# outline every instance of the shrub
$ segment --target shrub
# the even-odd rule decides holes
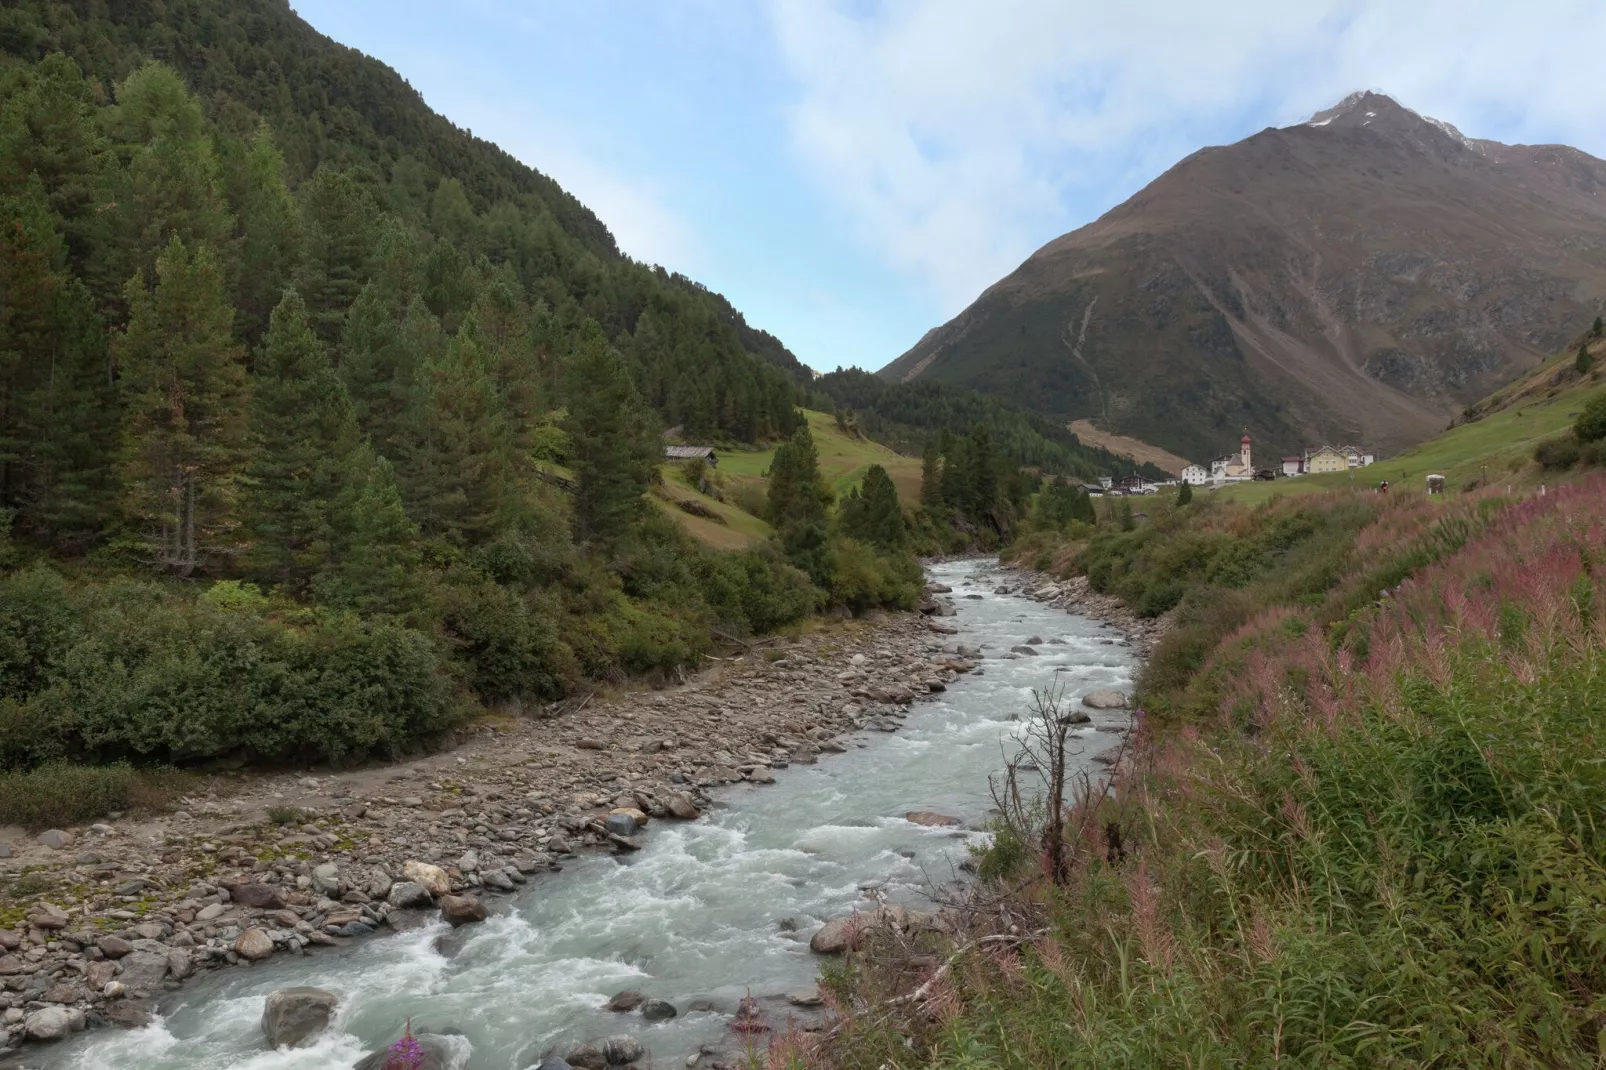
[[[1543,467],[1550,470],[1571,468],[1581,457],[1581,443],[1575,435],[1568,433],[1541,441],[1535,448],[1534,459]]]
[[[71,645],[50,638],[62,629],[33,629],[38,639],[22,662],[34,671],[8,673],[8,691],[0,701],[0,767],[26,768],[57,757],[96,762],[134,761],[187,764],[221,759],[338,761],[405,752],[455,721],[450,672],[426,635],[383,618],[364,621],[354,615],[319,611],[269,616],[239,604],[223,609],[153,583],[119,580],[69,593],[63,589],[25,605],[50,607],[49,620],[61,620],[59,596],[67,598],[78,624]],[[35,575],[22,586],[36,593],[52,589],[48,579]]]
[[[1606,439],[1606,392],[1600,392],[1593,396],[1586,404],[1574,423],[1574,432],[1579,440],[1586,443]]]
[[[831,541],[828,554],[829,568],[828,591],[832,604],[845,606],[856,612],[879,606],[910,609],[918,602],[923,582],[923,575],[917,562],[905,555],[880,555],[867,544],[848,538],[836,538]]]
[[[113,812],[161,805],[184,786],[182,776],[171,770],[138,771],[125,764],[93,767],[53,761],[27,772],[0,773],[0,825],[15,824],[31,830],[80,824]]]

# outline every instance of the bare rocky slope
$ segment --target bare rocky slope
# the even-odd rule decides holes
[[[1247,427],[1265,459],[1312,442],[1356,442],[1390,452],[1430,436],[1467,405],[1531,367],[1606,310],[1606,162],[1565,146],[1513,146],[1473,139],[1375,93],[1358,93],[1298,126],[1265,130],[1236,144],[1198,151],[1099,220],[1053,241],[880,373],[891,379],[936,378],[985,391],[1067,421],[1081,417],[1201,461],[1228,450]]]

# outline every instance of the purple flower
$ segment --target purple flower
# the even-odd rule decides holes
[[[409,1018],[404,1029],[404,1035],[387,1050],[387,1058],[381,1070],[421,1070],[425,1061],[425,1051],[419,1040],[411,1034]]]

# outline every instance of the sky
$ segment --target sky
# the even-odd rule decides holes
[[[1574,45],[1606,39],[1606,2],[1593,0],[1120,0],[333,0],[295,0],[296,10],[319,30],[392,66],[440,113],[554,178],[600,216],[628,255],[681,272],[726,295],[751,323],[774,333],[812,368],[883,367],[1053,238],[1094,220],[1193,151],[1301,120],[1358,89],[1374,89],[1476,137],[1515,143],[1564,142],[1606,158],[1606,99],[1599,70]]]

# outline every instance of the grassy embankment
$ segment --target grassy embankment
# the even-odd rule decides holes
[[[882,949],[831,974],[850,1022],[822,1048],[789,1038],[775,1046],[770,1065],[863,1067],[1600,1066],[1606,1046],[1606,837],[1598,824],[1606,803],[1600,732],[1606,720],[1606,586],[1593,574],[1606,554],[1606,477],[1597,473],[1563,484],[1513,459],[1562,427],[1578,402],[1558,396],[1493,410],[1413,453],[1441,470],[1504,466],[1518,493],[1493,485],[1433,500],[1419,494],[1303,493],[1250,507],[1220,499],[1156,508],[1154,522],[1123,532],[1113,525],[1022,545],[1028,561],[1089,580],[1153,612],[1174,605],[1177,622],[1144,672],[1135,752],[1108,796],[1088,795],[1067,809],[1070,873],[1050,881],[1042,825],[1002,829],[959,937]],[[1544,412],[1518,444],[1512,428]],[[926,981],[921,998],[891,1002]],[[921,953],[946,964],[935,977]],[[1474,442],[1494,447],[1480,463]]]

